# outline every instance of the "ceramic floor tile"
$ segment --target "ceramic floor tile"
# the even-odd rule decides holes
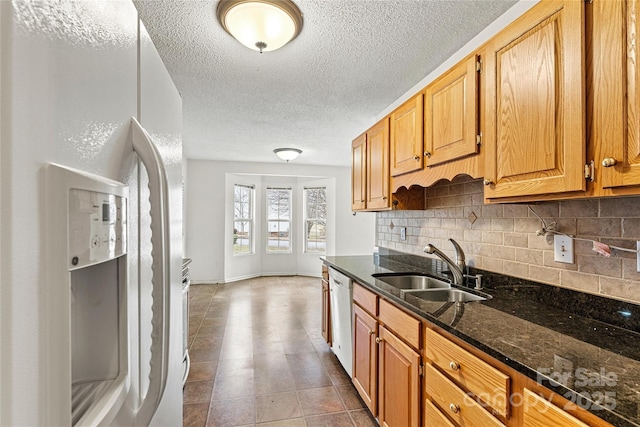
[[[324,414],[345,411],[345,407],[333,386],[324,388],[322,388],[298,391],[298,398],[305,416]]]
[[[319,369],[323,367],[323,365],[318,356],[316,352],[306,352],[308,353],[286,354],[286,360],[291,370],[300,370]]]
[[[293,391],[297,390],[291,374],[288,370],[284,371],[271,371],[267,372],[257,371],[254,375],[255,395],[272,394]]]
[[[372,417],[370,412],[366,409],[359,409],[361,410],[348,411],[356,427],[378,427],[378,425],[374,418]]]
[[[361,409],[365,406],[358,394],[353,385],[344,385],[342,386],[335,386],[336,390],[340,396],[347,410]]]
[[[184,388],[183,393],[183,404],[200,403],[205,403],[210,401],[212,393],[214,381],[210,380],[211,381],[187,381]]]
[[[256,426],[263,427],[306,427],[306,424],[303,418],[294,419],[279,421],[256,424]]]
[[[283,353],[266,353],[264,354],[256,354],[253,359],[254,365],[254,370],[264,372],[279,371],[286,371],[290,370],[287,361],[286,355]]]
[[[209,408],[209,403],[187,404],[183,405],[183,427],[203,427],[206,425]]]
[[[211,380],[215,378],[216,373],[217,361],[207,361],[205,362],[199,362],[191,363],[191,365],[188,376],[188,381],[196,381]]]
[[[302,416],[302,411],[299,404],[297,396],[295,392],[285,393],[268,395],[256,396],[256,423],[284,420],[294,418],[298,418]]]
[[[254,396],[254,382],[253,373],[243,375],[218,377],[215,381],[212,394],[212,400],[224,400],[234,398],[250,396]]]
[[[333,385],[332,381],[323,368],[318,369],[292,371],[292,373],[297,390],[325,387]]]
[[[209,361],[213,361],[218,360],[220,352],[220,348],[204,349],[199,349],[189,348],[189,355],[192,363],[199,362]]]
[[[218,361],[216,377],[230,376],[247,375],[253,374],[253,367],[254,365],[253,358],[246,358],[242,358],[222,359]]]
[[[355,426],[347,412],[342,412],[340,413],[329,414],[308,417],[304,418],[307,424],[307,427],[351,427]]]
[[[252,425],[255,423],[256,415],[256,410],[254,397],[235,399],[228,400],[212,401],[209,411],[206,427],[230,427]]]

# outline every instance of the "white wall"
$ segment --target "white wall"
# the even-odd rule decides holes
[[[229,177],[247,179],[256,186],[256,220],[260,219],[258,212],[264,212],[263,189],[269,183],[288,181],[294,192],[294,210],[301,211],[301,204],[295,200],[299,199],[304,185],[312,185],[321,179],[326,181],[328,189],[328,205],[333,204],[327,219],[328,226],[335,231],[335,237],[328,237],[327,255],[353,255],[372,254],[375,238],[375,213],[359,213],[353,217],[350,207],[351,191],[350,168],[278,163],[227,162],[200,160],[188,160],[186,199],[186,256],[193,259],[190,270],[193,283],[219,283],[266,274],[320,274],[320,262],[317,255],[301,254],[302,242],[301,224],[295,223],[294,244],[297,252],[291,257],[280,255],[265,255],[260,234],[256,234],[256,254],[251,256],[232,256],[232,233],[230,233],[232,213],[232,183]]]

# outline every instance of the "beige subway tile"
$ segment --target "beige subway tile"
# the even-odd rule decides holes
[[[635,302],[636,303],[640,303],[640,282],[622,279],[611,278],[600,276],[600,293],[609,297],[617,298]]]
[[[489,247],[484,250],[489,250],[490,254],[485,256],[490,256],[508,261],[512,261],[515,260],[515,248],[511,247],[492,245],[485,245]]]
[[[472,205],[479,205],[483,203],[484,201],[484,194],[480,192],[481,193],[477,193],[471,194]]]
[[[635,239],[640,240],[640,218],[622,218],[622,226],[623,230],[622,237],[631,239]]]
[[[472,255],[467,257],[467,264],[468,266],[482,269],[483,268],[482,263],[482,257],[481,257],[474,254]]]
[[[543,265],[544,259],[544,254],[542,250],[535,250],[531,249],[515,248],[515,260],[519,262],[524,263],[530,264],[535,266],[539,266]]]
[[[452,195],[460,195],[465,194],[464,190],[465,186],[465,182],[453,184],[449,187],[449,194]]]
[[[555,218],[556,224],[556,231],[561,232],[567,234],[576,235],[577,231],[577,218]]]
[[[568,271],[566,270],[561,272],[560,283],[563,287],[567,287],[578,290],[588,292],[595,293],[599,293],[599,278],[597,275],[589,274],[573,271]]]
[[[471,223],[468,219],[464,218],[465,219],[457,219],[455,220],[456,224],[456,228],[464,230],[467,230],[472,228],[472,224]]]
[[[524,218],[528,217],[528,210],[526,205],[516,204],[505,204],[504,207],[504,217],[515,218]]]
[[[539,236],[535,234],[528,234],[528,246],[530,249],[553,250],[553,238],[551,235],[549,240],[547,240],[547,236]]]
[[[464,233],[464,240],[470,242],[482,242],[483,231],[471,230],[465,230]]]
[[[483,184],[482,179],[478,179],[478,180],[467,182],[464,185],[464,190],[465,194],[481,194],[484,192],[484,188]]]
[[[575,218],[584,217],[590,217],[594,218],[598,217],[599,207],[599,199],[586,199],[582,200],[566,200],[560,202],[560,217],[571,217]]]
[[[599,240],[603,243],[607,245],[636,250],[636,240],[614,239],[609,239],[604,237]],[[631,259],[636,260],[636,254],[631,252],[624,251],[611,248],[612,257],[613,256],[621,258]],[[591,242],[591,248],[593,245]],[[595,254],[592,251],[591,254]]]
[[[514,219],[508,218],[491,218],[491,230],[495,231],[514,232]]]
[[[427,223],[429,227],[435,227],[433,228],[441,227],[442,223],[442,219],[440,218],[430,218],[429,220],[428,218],[428,223]]]
[[[455,219],[447,218],[443,218],[441,221],[441,228],[446,229],[455,229],[456,227],[456,221]]]
[[[528,235],[524,233],[517,233],[504,233],[504,246],[527,247],[528,245]]]
[[[425,197],[434,197],[436,194],[436,189],[433,187],[426,187],[424,193],[425,193]]]
[[[483,256],[482,259],[482,269],[493,272],[498,273],[502,273],[503,269],[504,261],[500,259],[497,259]]]
[[[434,210],[434,217],[437,218],[448,218],[447,211],[445,208],[441,208],[439,209]]]
[[[497,245],[503,245],[504,240],[503,238],[503,234],[505,233],[499,232],[487,231],[483,231],[482,234],[482,242]]]
[[[624,217],[629,218],[636,217],[640,217],[640,197],[636,196],[635,197],[613,198],[604,198],[600,199],[600,217],[603,218],[609,217],[616,218]]]
[[[554,253],[552,246],[551,249],[543,252],[544,258],[543,265],[547,267],[558,268],[556,269],[576,271],[580,268],[577,263],[578,257],[577,255],[574,255],[574,262],[575,263],[571,264],[556,262],[554,258]]]
[[[441,208],[443,205],[442,198],[440,197],[432,197],[434,198],[430,198],[426,199],[426,201],[425,205],[427,209],[432,209]]]
[[[637,259],[623,259],[623,278],[630,280],[640,281],[640,272],[637,271]]]
[[[593,255],[596,253],[592,251],[593,246],[593,242],[589,241],[580,240],[574,239],[574,246],[575,254]]]
[[[438,197],[447,196],[450,194],[449,191],[449,186],[447,185],[437,185],[435,189],[435,195]]]
[[[447,210],[447,217],[450,218],[462,218],[464,213],[464,207],[449,207]]]
[[[482,217],[489,218],[502,218],[504,215],[504,209],[503,205],[499,204],[495,205],[484,205],[482,208]]]
[[[584,218],[579,218],[577,225],[577,234],[580,236],[596,236],[619,237],[622,235],[622,222],[620,218],[604,218],[600,219]]]
[[[536,218],[514,218],[514,232],[534,233],[542,228],[540,221]]]
[[[523,278],[529,278],[529,265],[524,263],[514,262],[503,262],[503,273],[507,275]]]
[[[491,219],[483,218],[478,218],[474,223],[472,226],[472,229],[485,231],[486,230],[491,230]]]
[[[536,213],[546,221],[550,219],[551,220],[560,216],[559,211],[560,202],[541,202],[543,203],[529,205]],[[535,215],[529,211],[529,216],[535,218]]]
[[[620,258],[599,256],[578,255],[578,259],[579,271],[586,273],[597,274],[602,276],[606,276],[618,278],[622,278],[622,261]]]
[[[559,284],[560,280],[560,270],[552,268],[544,267],[538,267],[534,268],[530,268],[529,272],[529,276],[532,280],[550,284],[555,285]]]

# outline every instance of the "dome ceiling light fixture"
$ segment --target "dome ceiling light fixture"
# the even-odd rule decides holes
[[[219,0],[216,12],[218,20],[224,29],[246,47],[261,52],[272,51],[278,49],[297,37],[303,27],[303,17],[298,7],[290,0]]]
[[[294,148],[278,148],[273,150],[274,152],[279,158],[288,162],[297,158],[302,152],[302,150]]]

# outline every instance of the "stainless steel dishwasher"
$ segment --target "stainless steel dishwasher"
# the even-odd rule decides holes
[[[329,268],[332,333],[332,345],[331,349],[337,357],[350,377],[352,376],[352,305],[353,299],[351,279],[333,268]]]

